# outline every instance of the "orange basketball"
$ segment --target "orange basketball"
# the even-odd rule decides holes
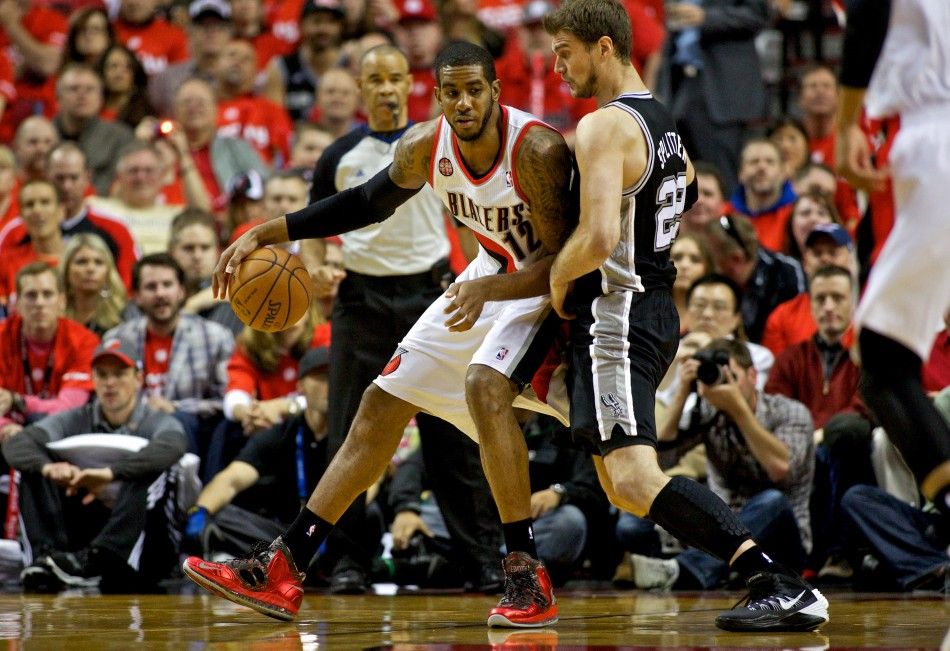
[[[257,330],[268,332],[276,332],[287,329],[299,321],[305,314],[310,304],[312,293],[312,286],[309,274],[299,258],[283,249],[264,247],[253,251],[237,266],[229,281],[229,299],[234,312],[243,323]]]

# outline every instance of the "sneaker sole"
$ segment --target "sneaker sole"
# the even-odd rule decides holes
[[[65,587],[62,581],[50,571],[48,567],[38,567],[32,566],[23,570],[20,575],[21,584],[25,592],[53,593],[58,592]]]
[[[263,614],[282,621],[291,621],[296,617],[296,613],[292,613],[286,609],[280,608],[235,592],[230,591],[191,569],[187,564],[183,562],[182,569],[185,574],[198,585],[215,594],[228,600],[250,608]]]
[[[521,628],[541,628],[552,625],[558,622],[558,617],[556,613],[552,618],[529,622],[523,622],[513,621],[503,615],[497,614],[491,614],[487,621],[487,626],[492,627]]]
[[[721,629],[733,632],[753,632],[760,631],[791,632],[805,632],[815,630],[829,621],[828,606],[828,600],[817,590],[813,588],[812,593],[816,598],[816,602],[777,621],[758,621],[741,618],[732,619],[721,616],[717,617],[716,624]]]
[[[72,587],[96,587],[100,584],[101,577],[96,577],[88,578],[72,575],[60,568],[52,558],[47,558],[47,566],[52,572],[64,585]]]

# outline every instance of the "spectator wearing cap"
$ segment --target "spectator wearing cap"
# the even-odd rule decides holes
[[[60,280],[55,270],[44,262],[27,264],[18,271],[16,278],[17,303],[12,314],[0,324],[0,440],[16,432],[24,423],[83,404],[91,392],[90,363],[92,352],[98,343],[98,337],[79,324],[63,317],[65,301]]]
[[[222,137],[242,138],[251,145],[266,164],[280,168],[289,158],[293,126],[285,108],[255,93],[254,88],[256,72],[256,55],[252,45],[245,40],[235,39],[226,45],[216,67],[216,76],[219,105],[218,134]]]
[[[782,251],[789,256],[801,262],[805,240],[812,231],[814,227],[820,224],[841,224],[841,220],[833,201],[833,196],[817,192],[809,192],[796,197],[792,207],[791,215],[786,225],[785,242]]]
[[[180,145],[180,150],[186,150],[188,155],[180,159],[180,172],[183,179],[194,173],[200,179],[209,198],[211,211],[217,213],[226,210],[228,198],[226,194],[228,182],[238,174],[254,170],[262,175],[266,174],[266,167],[252,147],[242,139],[221,136],[217,134],[218,104],[214,89],[208,82],[198,78],[192,78],[185,82],[177,89],[174,102],[174,130],[184,135]]]
[[[188,37],[182,29],[168,22],[158,14],[159,0],[120,0],[118,16],[114,22],[117,40],[135,53],[150,76],[165,70],[170,65],[185,61],[189,58]]]
[[[742,299],[740,309],[746,334],[750,341],[760,343],[767,318],[776,307],[805,291],[805,277],[798,262],[783,254],[772,251],[761,245],[757,239],[755,228],[748,219],[737,215],[727,215],[707,223],[705,230],[717,271],[731,279],[741,289]]]
[[[776,307],[767,319],[761,343],[777,355],[790,346],[810,339],[817,331],[817,325],[812,315],[811,302],[808,293],[802,293]],[[802,258],[803,271],[809,279],[820,267],[832,265],[849,269],[853,275],[856,271],[856,263],[852,239],[840,224],[831,223],[816,225],[805,240]],[[849,331],[846,335],[845,341],[850,344],[853,334]]]
[[[186,442],[181,426],[174,418],[149,408],[138,395],[144,375],[133,343],[123,340],[105,339],[92,356],[92,380],[95,396],[90,403],[47,417],[4,442],[2,450],[6,460],[20,471],[20,509],[30,564],[21,575],[25,591],[55,591],[62,588],[99,585],[101,589],[142,589],[168,577],[177,559],[177,537],[172,519],[177,479],[172,468],[185,452]],[[143,448],[107,463],[90,450],[91,462],[77,463],[66,460],[65,453],[46,446],[66,440],[75,435],[89,433],[124,434],[147,439]]]
[[[173,218],[185,206],[162,204],[159,199],[162,186],[161,168],[162,161],[154,144],[135,140],[118,151],[116,181],[112,196],[91,197],[88,201],[91,208],[99,213],[120,221],[127,227],[142,253],[147,254],[166,250],[168,229]]]
[[[315,101],[316,93],[323,73],[336,66],[339,59],[345,24],[345,12],[342,0],[305,0],[301,8],[300,21],[300,43],[296,50],[286,55],[273,58],[267,69],[265,95],[278,104],[285,107],[294,121],[306,119]]]
[[[309,201],[309,185],[303,176],[295,170],[287,170],[271,175],[263,185],[262,217],[260,221],[244,223],[235,228],[230,237],[231,243],[252,227],[263,221],[268,221],[305,208]],[[300,250],[299,243],[293,242],[286,245],[288,249],[296,253]],[[257,189],[254,189],[256,197]]]
[[[507,44],[505,54],[498,64],[497,74],[502,81],[502,95],[504,103],[531,113],[562,132],[572,142],[574,128],[581,117],[596,108],[596,101],[592,99],[577,99],[573,97],[568,86],[554,69],[554,57],[551,47],[551,38],[544,29],[543,19],[554,7],[546,0],[533,0],[525,6],[522,23]]]
[[[264,193],[264,178],[258,171],[252,170],[236,174],[227,184],[228,208],[227,219],[220,230],[221,242],[232,242],[236,238],[235,233],[242,233],[252,226],[266,220],[266,214],[263,203]]]
[[[429,0],[397,0],[399,11],[399,20],[395,30],[396,43],[407,57],[412,78],[412,83],[408,98],[408,111],[409,119],[416,122],[425,121],[439,114],[439,110],[435,102],[433,89],[437,86],[433,67],[437,54],[442,48],[445,41],[444,31],[437,19],[437,14]]]
[[[97,72],[84,64],[72,63],[63,68],[56,83],[58,111],[53,121],[61,140],[74,140],[84,153],[97,193],[104,196],[108,194],[116,169],[115,153],[134,140],[131,128],[122,123],[104,121],[99,118],[103,102],[103,82]]]
[[[151,75],[148,83],[149,97],[159,116],[170,116],[173,111],[173,102],[176,91],[188,78],[197,77],[210,81],[214,81],[214,71],[223,49],[233,36],[232,9],[227,0],[193,0],[188,6],[190,21],[187,34],[190,50],[190,57],[181,62],[169,64],[164,70]]]
[[[173,416],[181,422],[188,436],[189,450],[201,456],[207,446],[210,433],[221,420],[223,396],[227,379],[226,367],[234,348],[234,337],[229,329],[193,314],[182,313],[185,297],[185,272],[169,253],[148,254],[137,262],[133,270],[133,298],[143,316],[122,323],[106,333],[105,339],[118,338],[129,341],[135,346],[136,358],[142,361],[145,375],[144,395],[149,407]]]
[[[207,558],[218,552],[236,555],[244,553],[255,540],[276,536],[294,520],[300,499],[306,499],[326,470],[331,458],[327,443],[327,429],[329,350],[326,346],[309,349],[300,360],[296,385],[298,394],[293,403],[293,411],[288,419],[253,436],[232,462],[208,482],[191,510],[185,527],[183,546]],[[375,538],[371,536],[363,544],[377,544],[381,532],[377,531]]]

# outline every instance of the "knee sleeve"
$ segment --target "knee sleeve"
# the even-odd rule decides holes
[[[714,556],[728,562],[742,543],[751,538],[751,534],[726,504],[703,485],[683,477],[677,476],[670,480],[653,501],[649,515],[651,519],[682,541]]]

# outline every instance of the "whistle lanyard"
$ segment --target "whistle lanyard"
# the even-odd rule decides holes
[[[297,429],[296,440],[296,468],[298,496],[302,505],[306,502],[309,496],[309,491],[307,490],[304,457],[304,426],[302,425]]]
[[[22,362],[24,371],[25,387],[25,395],[35,395],[43,399],[48,398],[53,366],[53,350],[51,345],[47,359],[46,367],[44,372],[43,387],[41,392],[34,391],[32,373],[32,369],[29,358],[25,336],[21,334],[20,338]]]

